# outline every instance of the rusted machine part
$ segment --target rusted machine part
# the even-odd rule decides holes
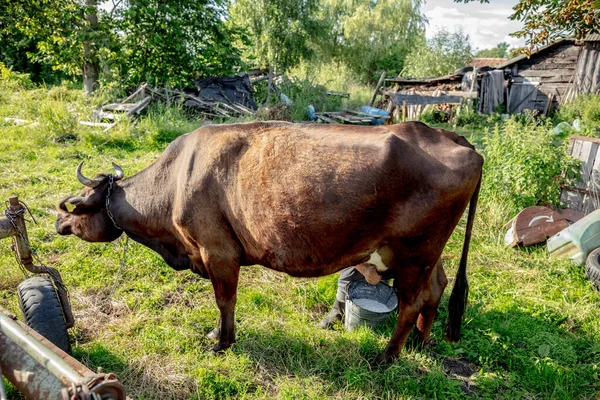
[[[9,211],[14,216],[14,222],[16,226],[16,230],[12,227],[13,236],[15,237],[16,246],[15,250],[24,268],[31,272],[36,274],[47,273],[53,282],[60,300],[65,319],[66,327],[70,328],[74,326],[74,320],[67,292],[59,272],[54,268],[46,266],[35,266],[33,263],[33,257],[29,241],[24,218],[25,207],[19,201],[18,196],[11,196],[9,199]],[[0,220],[0,231],[2,231],[1,227],[4,222]],[[10,221],[7,222],[12,225]]]
[[[105,400],[126,400],[124,387],[114,375],[93,372],[15,318],[11,318],[4,309],[0,307],[0,365],[6,378],[29,399],[68,400],[100,399]]]

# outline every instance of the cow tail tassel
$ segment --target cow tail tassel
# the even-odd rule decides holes
[[[460,340],[461,334],[460,334],[462,318],[466,309],[468,294],[468,284],[466,271],[468,254],[475,214],[481,183],[481,174],[479,180],[470,201],[469,208],[466,231],[461,258],[452,293],[451,294],[448,307],[448,322],[445,333],[446,339],[452,342]]]

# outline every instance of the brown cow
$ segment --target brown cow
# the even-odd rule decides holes
[[[451,340],[458,340],[467,295],[466,260],[482,170],[483,159],[463,137],[416,122],[389,126],[369,127],[266,122],[206,126],[174,140],[153,164],[132,177],[123,180],[123,171],[116,166],[116,175],[101,175],[94,179],[83,177],[79,164],[76,175],[86,187],[80,196],[70,197],[59,203],[56,228],[59,235],[73,234],[90,242],[114,240],[124,233],[160,254],[168,265],[176,269],[191,269],[202,276],[211,279],[220,313],[220,335],[214,351],[229,348],[234,341],[234,310],[240,266],[257,264],[298,277],[316,277],[330,274],[346,267],[376,260],[392,271],[399,298],[398,322],[391,339],[380,359],[386,361],[397,357],[421,311],[430,303],[422,294],[447,241],[470,201],[466,238],[455,286],[451,297],[449,325],[446,334]]]

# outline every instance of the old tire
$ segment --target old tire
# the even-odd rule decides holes
[[[586,278],[592,281],[597,289],[600,290],[600,248],[597,248],[590,253],[586,261]]]
[[[19,303],[23,316],[24,321],[33,329],[39,333],[62,350],[70,354],[71,350],[64,314],[56,291],[51,280],[45,276],[35,276],[24,281],[17,287]]]

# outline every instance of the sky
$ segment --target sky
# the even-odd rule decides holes
[[[428,38],[432,36],[442,27],[446,27],[451,33],[461,28],[468,35],[474,49],[492,48],[502,41],[509,43],[513,47],[519,47],[524,45],[524,40],[508,36],[513,32],[521,29],[522,23],[518,21],[512,21],[508,18],[512,13],[512,8],[519,0],[492,0],[487,4],[480,4],[478,0],[468,3],[457,3],[452,0],[427,0],[422,9],[429,21],[426,34]]]

